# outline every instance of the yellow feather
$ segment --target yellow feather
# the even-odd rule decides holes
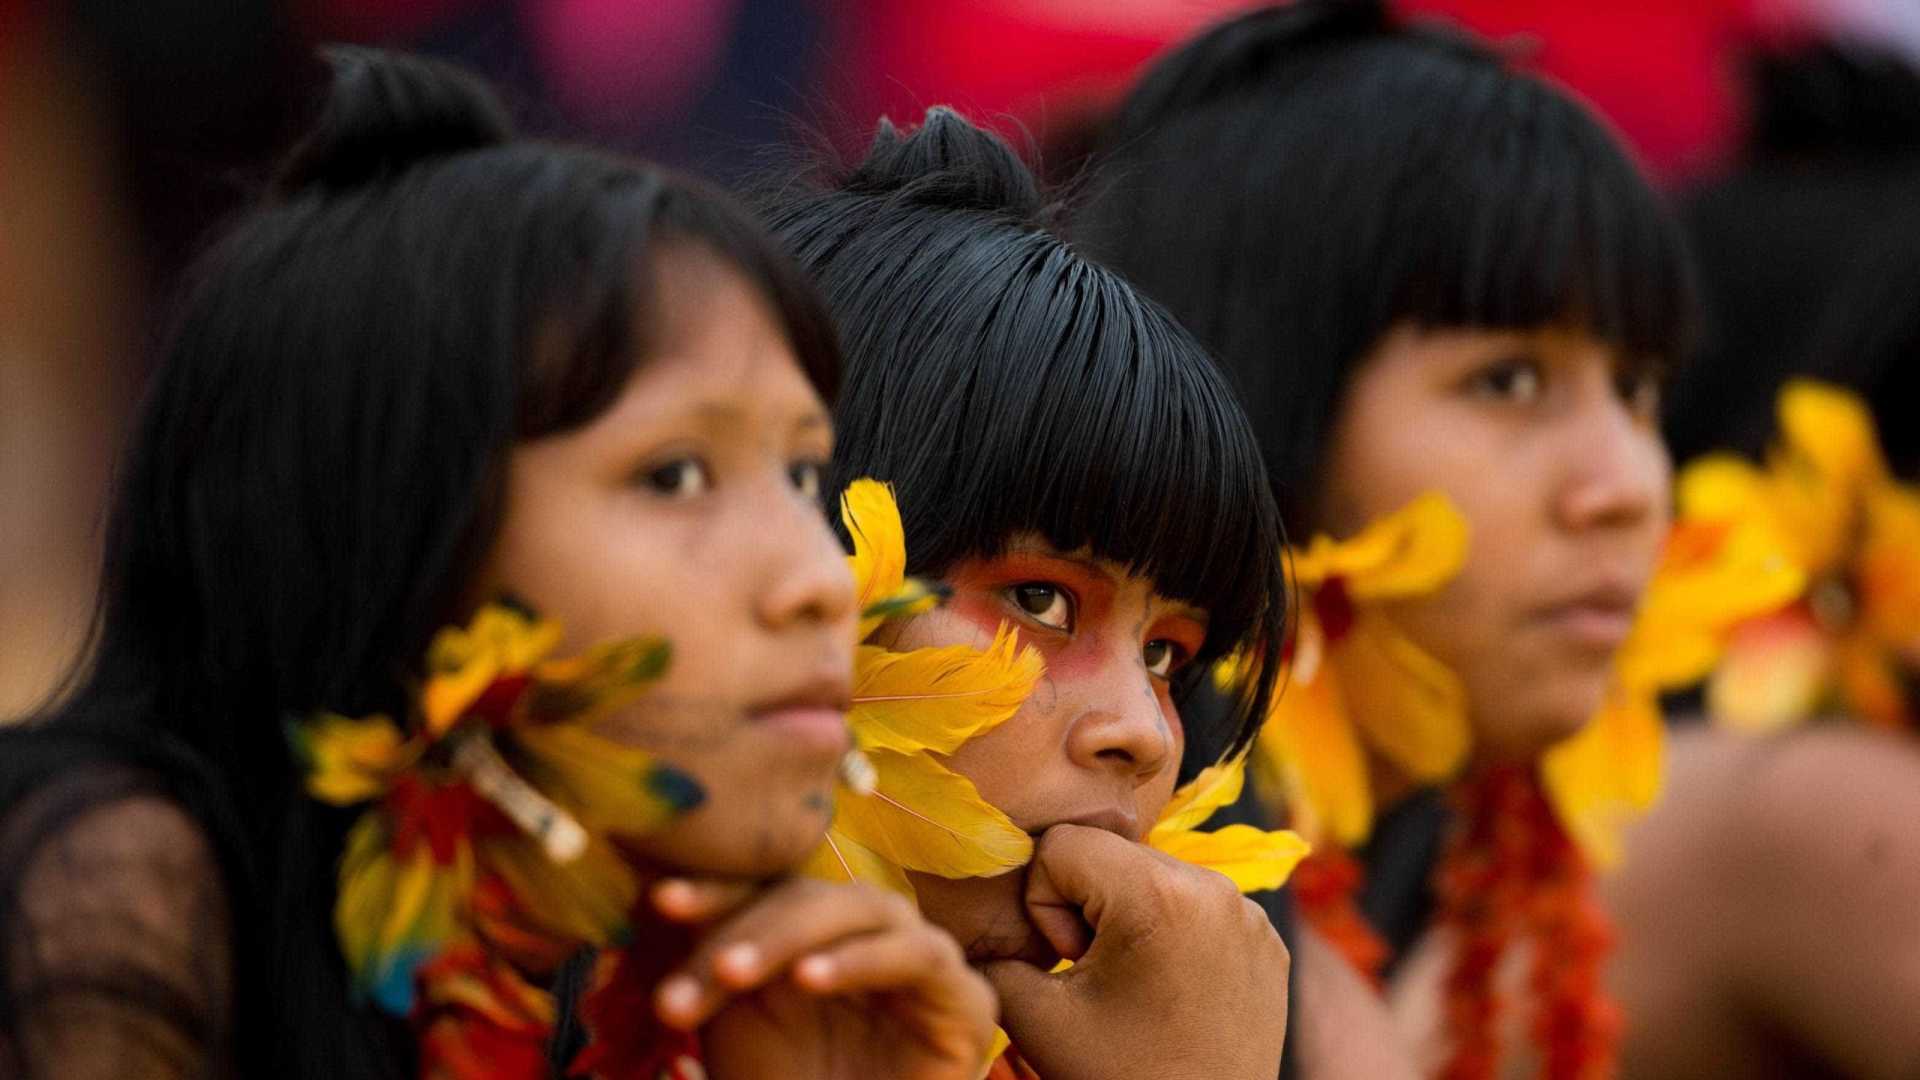
[[[1011,1045],[1010,1038],[1002,1028],[996,1026],[993,1035],[982,1069],[983,1076],[990,1070]]]
[[[1839,387],[1808,379],[1792,379],[1782,388],[1775,407],[1780,431],[1780,450],[1787,456],[1801,458],[1823,475],[1825,480],[1852,495],[1860,486],[1881,481],[1888,475],[1872,413],[1860,397]]]
[[[658,763],[648,752],[607,739],[576,723],[562,723],[520,725],[503,736],[503,756],[531,785],[573,815],[587,828],[631,836],[652,832],[700,801],[700,791],[685,775]]]
[[[837,803],[834,829],[901,868],[952,878],[993,876],[1025,864],[1032,856],[1032,838],[1012,823],[1006,815],[983,800],[972,783],[925,754],[906,754],[876,749],[868,754],[879,778],[874,794],[863,797],[844,793]]]
[[[910,617],[931,610],[942,602],[946,593],[942,587],[918,578],[908,578],[895,592],[868,605],[861,612],[862,622],[877,626],[879,622]]]
[[[1456,674],[1405,637],[1380,614],[1362,610],[1346,639],[1328,650],[1328,662],[1336,670],[1340,691],[1345,696],[1348,714],[1370,744],[1417,781],[1435,781],[1449,777],[1464,761],[1471,742],[1464,687]]]
[[[1632,632],[1618,654],[1616,679],[1635,689],[1682,687],[1703,679],[1715,665],[1732,629],[1742,621],[1778,610],[1802,593],[1806,577],[1769,531],[1748,520],[1716,522],[1679,521],[1670,532],[1661,561],[1643,597]]]
[[[1609,869],[1618,863],[1621,853],[1621,837],[1627,825],[1657,800],[1663,778],[1664,756],[1664,727],[1653,691],[1627,691],[1615,686],[1599,713],[1577,734],[1547,750],[1541,765],[1542,784],[1564,827],[1596,866]]]
[[[895,594],[904,582],[906,557],[903,527],[891,486],[869,479],[859,479],[850,484],[841,497],[842,520],[854,543],[854,552],[848,559],[856,581],[858,610],[864,612],[871,606]],[[860,621],[859,640],[864,640],[883,620],[878,616],[865,616]]]
[[[394,914],[394,892],[396,869],[389,853],[388,835],[378,814],[368,812],[357,820],[346,837],[338,878],[335,924],[349,967],[359,976],[370,964],[384,937],[389,918]],[[402,913],[402,922],[412,913]]]
[[[552,861],[537,843],[522,835],[509,835],[489,842],[484,853],[487,867],[500,875],[530,918],[561,935],[586,944],[605,946],[623,943],[628,931],[628,916],[639,896],[639,882],[630,867],[610,846],[595,839],[580,856],[563,864]]]
[[[462,844],[452,865],[438,866],[424,846],[403,864],[392,856],[387,826],[381,814],[369,810],[349,830],[339,871],[334,920],[342,951],[361,988],[384,996],[382,1004],[390,1007],[411,989],[407,986],[378,985],[389,978],[388,966],[405,957],[415,962],[437,951],[454,936],[460,901],[470,893],[474,875],[471,850]]]
[[[435,737],[445,734],[466,710],[485,690],[499,674],[498,662],[491,656],[479,656],[463,666],[430,677],[421,691],[421,707],[427,730]]]
[[[950,754],[965,741],[1000,724],[1015,714],[1045,670],[1037,650],[1019,647],[1016,633],[1004,624],[986,651],[966,646],[951,646],[896,653],[872,646],[860,646],[857,657],[850,725],[862,748]]]
[[[880,887],[910,898],[915,898],[916,894],[910,882],[900,868],[877,855],[869,849],[835,830],[829,830],[822,843],[801,867],[803,876],[834,882],[862,882]]]
[[[383,714],[361,719],[353,719],[325,712],[295,729],[295,740],[308,765],[307,790],[316,798],[331,805],[344,806],[371,799],[383,792],[392,774],[409,762],[412,756],[398,727]]]
[[[577,656],[543,662],[536,668],[531,710],[536,718],[563,718],[576,723],[586,723],[629,705],[665,672],[671,659],[671,648],[664,639],[648,637],[621,640],[595,647]]]
[[[1255,746],[1256,761],[1266,790],[1287,792],[1292,824],[1318,839],[1331,839],[1344,846],[1356,846],[1369,836],[1374,814],[1365,755],[1339,689],[1337,677],[1323,665],[1316,676],[1294,683],[1276,697]]]
[[[1243,755],[1203,770],[1196,778],[1176,791],[1149,833],[1148,841],[1151,845],[1156,837],[1193,829],[1202,824],[1218,810],[1236,800],[1243,788],[1247,758]]]
[[[1338,541],[1323,535],[1315,537],[1304,552],[1297,552],[1293,568],[1294,581],[1310,587],[1335,576],[1345,579],[1350,595],[1358,601],[1429,593],[1456,575],[1464,564],[1469,542],[1469,528],[1466,519],[1440,492],[1428,492],[1371,525],[1350,540]]]
[[[1236,824],[1211,832],[1182,831],[1162,837],[1151,845],[1164,853],[1192,864],[1214,870],[1230,878],[1243,893],[1274,889],[1284,884],[1294,867],[1309,851],[1309,845],[1298,835],[1286,830],[1267,831],[1250,825]]]
[[[1890,484],[1867,493],[1865,533],[1854,565],[1863,607],[1862,615],[1868,629],[1883,641],[1907,652],[1911,663],[1920,664],[1920,488]]]
[[[439,632],[428,647],[427,678],[421,694],[422,714],[429,732],[436,737],[445,733],[498,676],[526,670],[558,646],[564,633],[557,621],[541,620],[502,604],[488,604],[477,611],[467,628],[450,627]]]

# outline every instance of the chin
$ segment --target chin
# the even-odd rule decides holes
[[[1561,700],[1540,703],[1539,707],[1530,711],[1518,728],[1507,756],[1514,758],[1537,757],[1559,743],[1578,734],[1592,722],[1604,698],[1604,693],[1576,693],[1565,694]]]
[[[705,805],[658,833],[629,843],[629,851],[655,867],[670,872],[757,880],[778,877],[795,871],[823,841],[830,818],[830,798],[811,798],[800,792],[788,799],[770,798],[743,806]]]
[[[1018,959],[1048,970],[1060,959],[1026,917],[1023,900],[1027,881],[1024,869],[989,878],[949,879],[912,872],[908,873],[925,918],[950,934],[961,946],[968,962],[977,965],[997,960]]]

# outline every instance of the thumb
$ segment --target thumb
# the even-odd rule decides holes
[[[1078,961],[1099,944],[1101,932],[1140,918],[1135,894],[1161,873],[1161,856],[1142,845],[1097,828],[1064,824],[1049,828],[1039,839],[1029,868],[1024,902],[1029,920],[1063,958]]]
[[[999,996],[1001,1005],[1001,1024],[1015,1045],[1026,1047],[1044,1045],[1048,1040],[1048,1033],[1076,1030],[1085,1018],[1076,1014],[1072,982],[1068,973],[1053,974],[1020,960],[998,960],[986,964],[979,969]]]

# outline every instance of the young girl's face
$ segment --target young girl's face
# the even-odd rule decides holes
[[[1387,334],[1357,373],[1336,420],[1315,529],[1346,537],[1429,489],[1444,492],[1470,521],[1467,564],[1455,580],[1435,594],[1398,603],[1390,614],[1417,643],[1450,666],[1466,683],[1478,753],[1491,758],[1529,756],[1579,729],[1601,704],[1614,658],[1653,570],[1667,522],[1671,465],[1656,427],[1657,387],[1651,378],[1624,369],[1616,351],[1580,331],[1418,330],[1404,327]]]
[[[1047,672],[1021,709],[1010,720],[962,745],[946,763],[973,782],[983,797],[1036,837],[1056,823],[1101,827],[1132,840],[1141,840],[1172,794],[1185,737],[1168,680],[1202,648],[1207,624],[1205,612],[1156,594],[1152,582],[1108,561],[1055,549],[1035,536],[1018,536],[998,558],[965,560],[941,576],[953,589],[947,605],[896,628],[886,643],[898,649],[958,644],[987,645],[1004,623],[1043,655]],[[1021,901],[1022,874],[1010,873],[995,878],[959,880],[913,875],[921,907],[929,919],[954,934],[973,960],[1020,957],[1047,964],[1052,954],[1028,923]]]
[[[567,652],[628,635],[662,635],[671,642],[672,659],[664,679],[638,704],[605,724],[602,733],[645,748],[695,777],[706,801],[667,831],[634,842],[636,856],[674,869],[747,876],[766,876],[790,868],[820,841],[827,823],[837,762],[850,746],[844,716],[850,694],[854,601],[850,571],[821,511],[819,483],[832,445],[828,417],[767,301],[736,269],[690,244],[660,257],[649,354],[615,403],[585,427],[519,445],[510,455],[504,523],[484,583],[487,592],[512,594],[565,626]]]

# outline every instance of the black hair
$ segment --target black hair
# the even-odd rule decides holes
[[[1255,440],[1225,381],[1202,349],[1167,313],[1112,272],[1086,259],[1045,227],[1047,204],[1031,172],[1005,142],[944,108],[934,108],[910,135],[883,121],[865,161],[816,190],[788,194],[769,209],[772,226],[821,286],[840,327],[847,353],[846,387],[835,413],[837,443],[829,491],[867,475],[895,484],[901,504],[911,572],[936,576],[962,558],[995,556],[1016,533],[1035,532],[1062,550],[1086,549],[1151,578],[1159,592],[1203,607],[1211,617],[1205,646],[1175,686],[1183,696],[1213,659],[1244,646],[1260,662],[1221,731],[1190,731],[1188,762],[1204,764],[1248,742],[1272,690],[1285,611],[1278,525]]]
[[[1255,424],[1289,528],[1308,529],[1325,443],[1354,370],[1393,326],[1526,328],[1565,323],[1587,329],[1638,366],[1675,364],[1689,346],[1690,288],[1681,234],[1666,208],[1600,122],[1563,92],[1510,69],[1499,54],[1440,28],[1399,27],[1374,0],[1303,0],[1230,19],[1157,61],[1123,105],[1109,134],[1098,181],[1074,223],[1076,237],[1170,308],[1227,367]]]
[[[1678,461],[1722,448],[1758,454],[1774,436],[1774,399],[1785,380],[1799,373],[1836,381],[1865,393],[1882,416],[1882,438],[1899,439],[1912,426],[1898,415],[1913,398],[1895,396],[1916,352],[1899,353],[1903,333],[1909,349],[1920,347],[1911,320],[1920,317],[1911,301],[1920,239],[1920,70],[1901,57],[1865,46],[1815,42],[1757,55],[1747,66],[1756,117],[1739,168],[1693,193],[1684,211],[1699,267],[1704,314],[1701,353],[1673,385],[1664,427]],[[1911,449],[1904,452],[1910,472],[1920,468]]]
[[[1858,267],[1841,279],[1812,335],[1813,344],[1801,372],[1849,389],[1862,396],[1874,415],[1883,452],[1892,471],[1910,483],[1920,483],[1920,424],[1914,424],[1913,411],[1920,398],[1920,269],[1920,228],[1892,231],[1885,241],[1862,250]],[[1737,448],[1757,452],[1755,442],[1740,440]]]
[[[112,508],[94,658],[51,725],[156,730],[210,761],[249,857],[232,866],[239,1004],[257,1022],[241,1025],[240,1075],[397,1075],[413,1068],[380,1019],[353,1009],[330,920],[340,842],[351,815],[309,801],[284,740],[284,720],[323,708],[354,715],[400,711],[409,674],[436,628],[462,616],[502,512],[505,461],[515,443],[582,426],[608,407],[646,356],[654,275],[671,272],[674,244],[700,245],[727,261],[767,297],[813,384],[830,401],[839,363],[830,320],[803,275],[741,208],[701,184],[649,166],[582,149],[518,141],[494,95],[480,81],[442,63],[346,47],[329,52],[334,84],[312,135],[287,159],[272,197],[214,246],[194,272],[137,426]]]

